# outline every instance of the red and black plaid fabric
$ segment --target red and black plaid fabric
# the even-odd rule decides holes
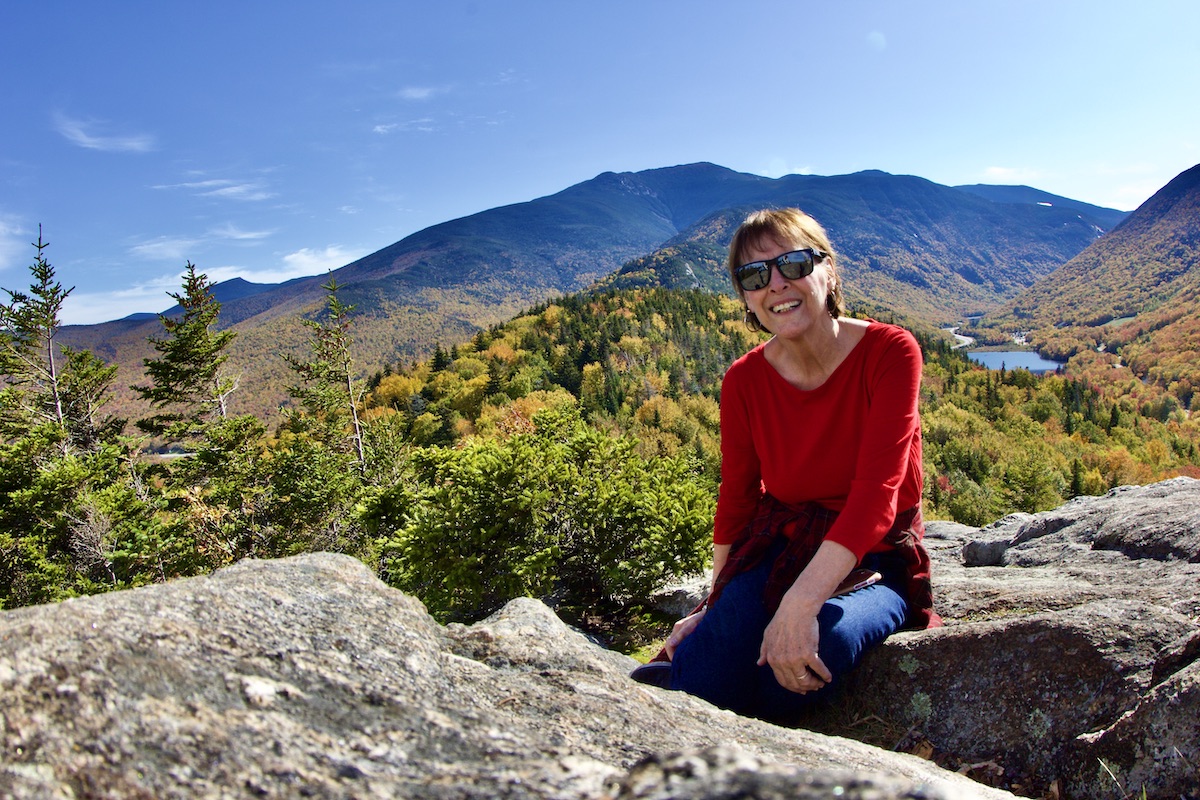
[[[838,512],[810,502],[795,506],[786,504],[765,493],[745,536],[732,546],[729,556],[705,604],[711,605],[732,578],[755,567],[781,535],[788,543],[774,562],[764,593],[765,606],[772,613],[777,609],[785,592],[790,588],[814,555],[838,516]],[[919,505],[900,513],[883,540],[903,561],[908,571],[907,598],[909,605],[908,628],[938,627],[942,621],[933,611],[929,556],[921,541],[923,526]]]

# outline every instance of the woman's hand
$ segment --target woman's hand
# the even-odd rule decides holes
[[[664,645],[668,657],[673,658],[675,650],[687,636],[691,634],[705,614],[707,609],[705,607],[680,620],[674,624],[673,628]]]
[[[764,632],[758,665],[769,664],[778,683],[788,690],[802,694],[822,688],[834,677],[818,655],[819,626],[815,614],[796,612],[782,606]]]
[[[818,547],[817,552],[782,599],[779,608],[765,630],[760,650],[759,665],[770,664],[778,684],[794,692],[805,693],[823,688],[834,677],[818,655],[819,629],[817,614],[840,582],[856,564],[856,556],[843,545],[827,540]]]

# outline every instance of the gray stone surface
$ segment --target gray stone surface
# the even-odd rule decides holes
[[[1033,794],[1056,787],[1066,797],[1115,799],[1145,793],[1148,798],[1200,798],[1200,699],[1197,684],[1197,658],[1200,653],[1200,481],[1180,478],[1145,487],[1120,487],[1101,497],[1079,498],[1055,510],[1034,515],[1013,515],[980,530],[950,523],[929,523],[927,537],[933,559],[937,604],[947,623],[943,629],[898,634],[868,656],[846,688],[857,702],[894,721],[914,726],[934,747],[968,761],[995,762]]]
[[[872,652],[846,683],[842,705],[903,734],[898,748],[925,751],[933,761],[843,738],[741,718],[690,697],[632,683],[626,675],[634,663],[567,627],[538,600],[518,600],[476,625],[439,627],[415,600],[387,587],[355,560],[326,554],[241,563],[211,576],[0,614],[0,796],[20,798],[415,797],[604,798],[992,798],[1013,796],[937,766],[945,763],[1028,796],[1074,798],[1200,798],[1200,480],[1178,479],[1077,500],[1042,515],[1014,515],[980,530],[942,521],[928,524],[942,629],[900,633]],[[672,594],[678,608],[696,602],[701,582]]]
[[[582,798],[638,797],[989,798],[1012,796],[977,784],[915,757],[860,743],[743,719],[686,696],[641,686],[626,678],[633,660],[605,650],[563,624],[540,602],[520,599],[478,625],[439,627],[418,602],[382,584],[361,563],[343,556],[318,554],[274,561],[245,561],[208,577],[0,613],[0,740],[0,796],[19,798],[439,797]]]
[[[1200,555],[1200,480],[1178,478],[1151,485],[1120,487],[1100,497],[1082,497],[1042,514],[1013,514],[981,529],[944,521],[928,521],[926,543],[932,558],[937,609],[947,622],[942,629],[899,633],[870,653],[846,683],[841,705],[855,710],[850,718],[875,717],[889,730],[907,731],[897,745],[929,753],[947,765],[984,765],[981,776],[1029,795],[1120,800],[1129,797],[1200,799]],[[676,608],[698,600],[704,582],[695,582],[690,597],[673,597]],[[818,718],[809,723],[828,731],[854,733]]]

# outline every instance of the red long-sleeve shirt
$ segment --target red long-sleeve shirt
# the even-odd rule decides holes
[[[871,321],[864,336],[823,385],[811,391],[797,390],[767,362],[761,345],[736,361],[725,374],[721,395],[722,478],[714,528],[715,544],[731,544],[744,532],[763,490],[788,505],[812,501],[840,513],[825,539],[847,546],[858,558],[881,547],[881,540],[893,523],[897,512],[921,503],[922,469],[918,396],[922,365],[920,348],[912,334],[900,327]]]

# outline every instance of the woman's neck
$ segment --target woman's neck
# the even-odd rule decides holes
[[[812,329],[804,336],[793,339],[773,338],[764,350],[764,355],[775,370],[786,380],[798,389],[811,390],[823,385],[863,337],[867,326],[866,321],[836,319],[829,316],[828,322]]]

